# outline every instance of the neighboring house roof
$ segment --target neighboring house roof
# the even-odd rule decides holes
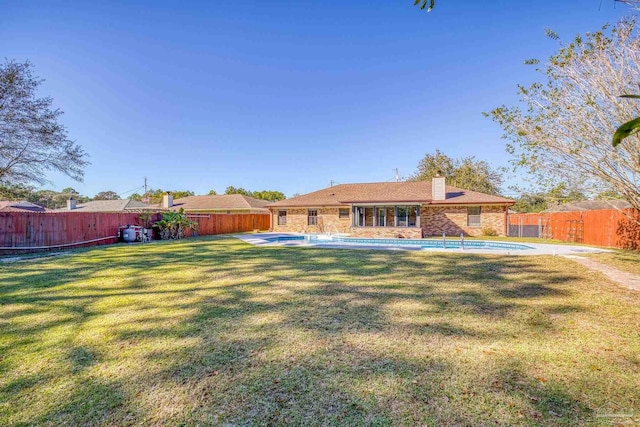
[[[514,200],[473,191],[446,186],[446,200],[432,200],[432,186],[431,181],[407,181],[405,182],[392,182],[345,184],[338,185],[289,199],[285,199],[268,205],[269,208],[286,207],[296,207],[337,206],[358,203],[421,203],[453,205],[458,204],[513,204]]]
[[[171,210],[178,210],[182,208],[186,211],[206,211],[235,210],[263,211],[268,212],[264,206],[271,202],[239,194],[232,194],[228,195],[218,195],[196,196],[190,196],[174,200]]]
[[[122,199],[120,200],[99,200],[82,203],[77,204],[76,208],[71,210],[66,207],[53,210],[53,212],[118,212],[141,211],[158,208],[139,201],[128,199]]]
[[[631,204],[623,200],[586,200],[582,201],[570,202],[563,204],[559,203],[552,206],[543,212],[556,212],[579,211],[602,210],[632,208]]]
[[[0,212],[44,212],[47,210],[43,207],[26,201],[0,201]]]

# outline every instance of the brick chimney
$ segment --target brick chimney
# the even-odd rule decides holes
[[[167,193],[163,195],[162,207],[166,209],[167,209],[173,206],[173,196],[168,191]]]
[[[435,200],[441,201],[446,199],[445,177],[439,174],[432,178],[432,200],[437,201]]]
[[[73,210],[77,208],[77,203],[76,199],[73,198],[75,197],[69,197],[69,199],[67,201],[67,209],[69,210]]]

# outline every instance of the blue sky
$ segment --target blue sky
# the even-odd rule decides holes
[[[432,13],[421,11],[409,0],[301,0],[177,2],[73,2],[0,1],[0,54],[5,58],[32,61],[37,75],[46,79],[40,94],[52,96],[72,137],[91,155],[83,184],[52,173],[49,188],[60,189],[70,186],[89,197],[104,189],[124,193],[141,186],[146,175],[152,188],[188,189],[202,195],[212,189],[222,192],[229,185],[255,190],[279,190],[288,195],[309,192],[328,186],[331,180],[338,183],[393,180],[395,167],[403,177],[412,174],[423,155],[439,149],[452,157],[472,156],[489,161],[496,167],[509,164],[499,127],[480,113],[503,104],[517,103],[516,83],[531,83],[537,76],[522,60],[534,57],[545,59],[559,47],[544,36],[544,28],[552,28],[564,39],[616,22],[631,9],[612,0],[550,1],[535,2],[438,0]]]

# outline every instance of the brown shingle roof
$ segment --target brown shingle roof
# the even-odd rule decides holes
[[[186,211],[229,210],[240,210],[263,211],[267,212],[265,207],[270,201],[261,200],[238,194],[229,194],[231,195],[190,196],[174,200],[172,210],[177,210],[182,208]]]
[[[45,212],[46,209],[41,206],[25,201],[0,201],[0,211],[3,212]]]
[[[407,181],[405,182],[391,182],[373,183],[343,184],[327,188],[293,198],[269,204],[268,208],[287,207],[302,207],[337,206],[355,203],[407,203],[456,204],[513,204],[514,200],[473,191],[446,186],[446,199],[441,201],[432,200],[432,190],[431,181]]]
[[[53,212],[119,212],[136,211],[152,209],[155,208],[142,202],[129,199],[121,199],[117,200],[98,200],[77,204],[76,209],[70,210],[66,207],[53,210]]]

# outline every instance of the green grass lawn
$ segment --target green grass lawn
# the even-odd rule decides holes
[[[561,257],[510,257],[395,251],[339,250],[306,248],[254,247],[230,237],[84,249],[62,256],[0,265],[0,426],[35,425],[408,425],[595,425],[628,419],[600,417],[633,412],[640,418],[640,295],[607,282],[605,278]]]

